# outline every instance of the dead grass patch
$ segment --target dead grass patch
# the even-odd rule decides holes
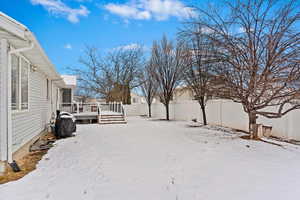
[[[244,135],[239,138],[241,138],[247,140],[258,141],[273,145],[281,147],[283,147],[283,145],[273,142],[264,140],[260,138],[251,138],[250,135]]]
[[[256,141],[254,140],[259,141],[261,140],[258,138],[251,138],[250,135],[243,135],[239,137],[246,140],[253,140]]]
[[[149,118],[149,121],[160,121],[171,122],[178,121],[176,120],[172,119],[166,120],[168,119],[164,119],[160,118],[162,119],[158,118],[160,119],[155,118],[157,119],[151,118]]]
[[[29,152],[27,155],[20,159],[15,161],[18,163],[18,164],[21,170],[20,172],[13,172],[13,171],[9,165],[8,167],[7,165],[6,170],[3,175],[0,176],[0,184],[6,183],[8,182],[17,180],[23,177],[32,171],[36,169],[36,166],[38,163],[47,152],[49,150],[38,150],[40,151]],[[52,133],[48,133],[46,134],[39,139],[41,140],[51,140],[55,139],[55,137]]]

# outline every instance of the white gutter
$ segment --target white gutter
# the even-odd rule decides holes
[[[27,47],[16,49],[11,50],[8,52],[10,55],[14,53],[18,53],[28,51],[33,49],[34,47],[34,43],[30,41],[29,40],[30,45]]]
[[[15,53],[19,53],[23,52],[28,51],[34,48],[34,44],[33,42],[29,40],[29,46],[17,49],[13,49],[8,52],[8,66],[7,68],[9,73],[8,74],[8,81],[9,87],[7,87],[7,102],[8,100],[7,115],[8,118],[7,123],[7,161],[8,163],[12,163],[13,161],[12,153],[13,155],[12,148],[12,122],[11,101],[10,103],[11,97],[11,74],[11,55]]]
[[[27,27],[21,24],[12,18],[8,16],[2,12],[0,10],[0,19],[1,29],[2,29],[17,37],[21,38],[23,41],[25,37],[25,33],[24,31],[29,29]]]
[[[60,78],[60,76],[51,62],[47,56],[44,51],[35,37],[33,33],[31,33],[29,29],[24,25],[0,11],[0,22],[1,26],[0,29],[2,29],[11,34],[25,41],[30,41],[35,44],[35,48],[40,52],[43,58],[45,63],[52,69],[50,70],[49,71],[50,75],[55,77],[56,78]]]
[[[22,27],[24,30],[28,29],[26,26],[20,23],[11,17],[0,11],[0,16],[3,16],[5,20],[9,21],[13,23],[18,26]]]

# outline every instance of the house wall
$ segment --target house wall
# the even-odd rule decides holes
[[[36,71],[37,72],[30,71],[29,84],[29,107],[28,111],[13,112],[12,117],[12,148],[13,152],[17,151],[21,147],[33,138],[39,134],[46,128],[46,124],[49,123],[50,118],[51,114],[51,108],[50,99],[52,95],[49,93],[50,98],[47,99],[47,80],[45,75],[40,72]]]
[[[7,53],[7,46],[8,44],[6,40],[2,39],[0,41],[0,161],[2,160],[6,160],[7,156],[7,125],[8,121],[7,116],[7,83],[6,85],[7,79],[7,66],[8,62]],[[2,171],[0,168],[0,172]]]
[[[129,94],[131,95],[131,104],[137,104],[146,103],[146,102],[145,98],[141,96],[134,93]]]
[[[2,88],[1,82],[3,74],[4,67],[3,64],[3,53],[2,40],[0,40],[0,155],[2,155],[3,150],[4,148],[3,146],[5,145],[3,141],[4,130],[3,125],[4,125],[3,122],[1,123],[4,119],[1,119],[4,117],[4,113],[3,106],[1,106],[4,100],[1,94]],[[2,159],[0,157],[0,159],[1,161]],[[1,157],[3,156],[0,156]]]
[[[240,129],[248,131],[248,118],[247,114],[243,110],[242,105],[228,100],[223,100],[219,99],[217,100],[212,100],[208,102],[206,107],[208,123],[213,124]],[[300,110],[296,110],[289,113],[283,117],[278,119],[270,119],[260,116],[257,121],[258,123],[269,126],[272,126],[272,135],[277,136],[282,138],[300,140],[300,125],[299,121],[300,117]],[[185,101],[177,101],[170,103],[170,119],[179,120],[184,120],[191,121],[192,119],[196,119],[202,123],[202,113],[199,105],[196,101],[190,100]],[[138,105],[125,105],[125,112],[128,113],[127,116],[142,115],[148,115],[147,104],[142,104]],[[153,103],[152,106],[152,117],[159,118],[165,118],[165,109],[162,103]]]
[[[183,88],[185,89],[178,89],[174,91],[173,100],[176,101],[181,101],[192,100],[194,99],[193,95],[194,96],[191,90],[187,89]]]
[[[55,111],[58,105],[57,98],[57,88],[60,88],[53,82],[49,81],[51,87],[49,87],[49,97],[47,100],[47,77],[42,72],[36,71],[34,72],[30,70],[29,79],[29,109],[26,111],[13,111],[11,114],[7,113],[7,109],[10,105],[9,94],[7,88],[10,88],[9,80],[10,74],[8,60],[8,54],[7,50],[9,43],[5,39],[1,39],[0,42],[0,160],[5,161],[8,157],[6,156],[11,154],[7,152],[8,146],[12,146],[12,152],[16,152],[21,147],[43,131],[49,122],[51,117],[51,113]],[[12,136],[7,138],[8,132],[8,127],[11,127]]]
[[[1,155],[3,154],[4,146],[5,145],[3,141],[4,137],[4,125],[3,121],[4,113],[4,109],[3,104],[2,106],[4,100],[2,96],[3,89],[1,88],[3,87],[2,82],[3,77],[2,79],[4,69],[3,56],[3,49],[2,45],[3,41],[1,39],[0,42],[0,155]],[[0,159],[1,161],[2,159],[0,158]]]

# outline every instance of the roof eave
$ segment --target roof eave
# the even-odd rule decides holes
[[[49,78],[54,79],[59,79],[61,78],[59,74],[56,70],[53,64],[52,64],[42,48],[34,35],[27,27],[0,11],[0,22],[1,26],[0,29],[4,30],[5,31],[19,39],[24,42],[29,41],[33,43],[37,51],[41,56],[43,60],[42,62],[43,62],[46,67],[50,67],[49,70],[44,69],[41,71],[46,70],[46,73]],[[27,52],[24,52],[25,56]]]

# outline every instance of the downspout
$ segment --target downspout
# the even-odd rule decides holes
[[[56,103],[55,111],[59,110],[60,105],[59,98],[59,91],[60,87],[56,88],[56,92],[55,90],[56,96],[56,101],[55,99]],[[57,79],[53,79],[52,78],[51,83],[59,81],[62,81],[63,79],[64,78],[61,78]],[[52,97],[51,98],[52,100]]]
[[[34,44],[33,42],[29,40],[29,45],[30,46],[17,49],[9,50],[8,53],[8,81],[7,94],[8,94],[7,99],[8,103],[7,110],[7,150],[7,161],[8,163],[12,163],[13,162],[12,153],[13,155],[12,148],[12,122],[11,103],[11,55],[14,54],[23,52],[28,51],[34,48]]]

